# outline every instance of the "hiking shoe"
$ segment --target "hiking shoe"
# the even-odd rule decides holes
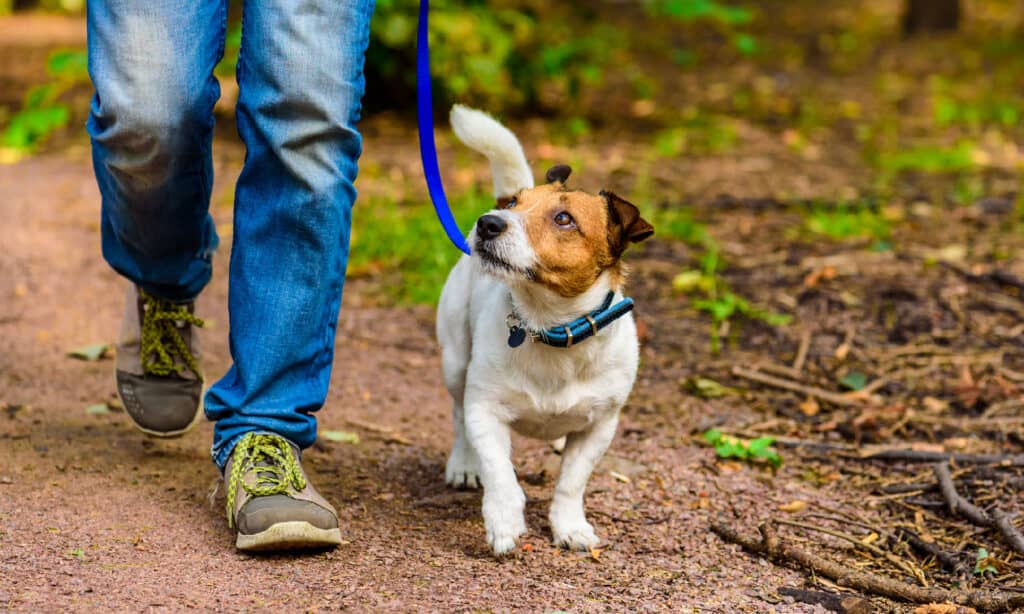
[[[229,527],[237,530],[236,548],[245,551],[270,551],[334,547],[342,542],[336,511],[310,484],[300,464],[298,448],[282,437],[264,433],[248,433],[236,444],[226,465],[224,475],[227,482],[227,498],[226,509]]]
[[[194,315],[194,302],[177,303],[150,295],[131,285],[127,293],[126,308],[116,352],[116,379],[118,392],[126,412],[138,428],[148,434],[159,437],[178,437],[192,428],[198,419],[203,380],[199,364],[198,340],[193,327],[203,327],[203,322]]]

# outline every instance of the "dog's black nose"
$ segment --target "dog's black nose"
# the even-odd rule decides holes
[[[480,237],[485,240],[489,240],[499,236],[507,229],[507,223],[500,216],[489,214],[479,218],[477,225],[477,232]]]

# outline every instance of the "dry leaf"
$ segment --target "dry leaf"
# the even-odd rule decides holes
[[[820,410],[820,406],[816,400],[812,397],[808,397],[805,401],[799,404],[800,411],[806,416],[811,417],[817,415]]]
[[[806,501],[799,500],[795,500],[789,503],[781,504],[778,507],[779,510],[790,513],[797,513],[802,511],[806,509],[807,505]]]

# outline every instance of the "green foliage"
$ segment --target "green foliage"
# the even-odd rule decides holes
[[[622,31],[595,18],[590,11],[573,10],[573,6],[535,2],[518,2],[518,8],[499,8],[481,1],[468,2],[442,1],[431,3],[430,25],[431,69],[441,96],[462,101],[495,111],[510,107],[542,106],[541,95],[554,100],[572,99],[583,87],[602,84],[606,65],[626,45],[626,36]],[[368,70],[385,79],[402,81],[411,87],[414,82],[413,57],[416,31],[418,2],[411,0],[378,0],[371,28],[371,47],[367,55]]]
[[[820,208],[812,211],[805,221],[805,226],[810,232],[836,240],[873,238],[877,240],[887,239],[892,231],[888,222],[878,213],[866,207],[853,207],[840,207],[834,210],[827,210]]]
[[[719,275],[720,260],[717,246],[709,240],[707,250],[701,259],[701,269],[683,271],[673,279],[673,289],[679,293],[700,296],[691,303],[695,309],[708,313],[713,318],[710,335],[712,351],[717,354],[721,348],[720,329],[722,324],[738,317],[762,321],[772,326],[780,326],[788,324],[791,320],[791,316],[777,313],[758,307],[730,290],[727,284]]]
[[[758,45],[756,39],[748,33],[740,31],[732,32],[735,27],[749,25],[754,19],[753,11],[744,6],[736,6],[713,0],[646,0],[645,7],[649,15],[661,18],[669,18],[681,22],[701,22],[716,25],[727,33],[731,32],[730,40],[735,48],[740,54],[749,56],[758,52]]]
[[[989,553],[986,548],[979,548],[976,557],[976,564],[973,571],[974,575],[983,575],[987,573],[992,573],[994,574],[999,572],[998,566],[993,563],[997,562]]]
[[[744,25],[750,23],[754,17],[748,8],[727,5],[713,0],[647,0],[646,5],[648,11],[654,15],[671,17],[683,21],[712,20],[731,25]]]
[[[852,371],[844,375],[840,380],[840,385],[848,390],[857,391],[864,389],[866,387],[868,378],[865,374],[857,371]]]
[[[948,96],[937,96],[933,102],[934,116],[935,122],[942,127],[957,124],[978,127],[988,124],[998,124],[1008,127],[1016,126],[1020,118],[1020,108],[1014,102],[996,101],[984,101],[980,102],[958,101]]]
[[[717,457],[725,459],[736,459],[748,462],[767,464],[774,468],[780,467],[782,463],[782,458],[772,446],[775,441],[774,437],[766,436],[746,441],[727,435],[716,429],[710,429],[701,436],[709,444],[714,447]]]
[[[237,69],[238,57],[241,46],[242,30],[240,22],[229,23],[226,31],[224,55],[221,61],[215,69],[215,74],[221,77],[227,77],[235,74]]]
[[[31,88],[26,94],[21,108],[11,119],[0,135],[0,147],[12,150],[17,154],[24,154],[32,151],[55,131],[68,124],[71,116],[68,106],[59,100],[61,96],[75,86],[88,81],[87,57],[84,50],[72,49],[59,49],[51,53],[47,61],[47,74],[50,79],[47,83]]]
[[[915,171],[921,171],[931,173],[938,173],[955,172],[969,170],[975,167],[975,148],[971,143],[964,141],[952,148],[926,146],[893,153],[884,153],[878,156],[878,164],[882,169],[890,172]]]
[[[406,206],[392,200],[376,199],[360,202],[354,210],[349,265],[349,276],[355,278],[383,273],[385,279],[391,276],[397,277],[396,283],[384,283],[389,298],[401,304],[436,304],[446,276],[462,253],[453,248],[438,224],[433,208],[422,201]],[[469,228],[475,219],[492,206],[491,198],[481,193],[470,192],[451,200],[452,210],[461,228]]]

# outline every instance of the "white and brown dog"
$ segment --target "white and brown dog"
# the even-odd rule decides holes
[[[620,258],[628,245],[651,237],[654,228],[640,217],[637,207],[609,193],[594,195],[565,188],[570,169],[563,165],[549,170],[546,184],[536,188],[521,145],[511,132],[487,114],[457,105],[451,111],[451,123],[459,139],[491,160],[497,208],[479,218],[468,239],[473,254],[462,258],[451,271],[440,298],[437,323],[445,383],[453,399],[454,443],[446,468],[446,482],[457,487],[484,487],[482,507],[488,543],[497,556],[509,552],[526,529],[524,514],[525,499],[511,460],[511,431],[550,441],[565,437],[560,473],[548,514],[555,544],[584,551],[600,543],[584,512],[584,490],[593,470],[614,437],[619,413],[633,387],[638,365],[638,343],[631,300],[623,297],[624,270]]]

